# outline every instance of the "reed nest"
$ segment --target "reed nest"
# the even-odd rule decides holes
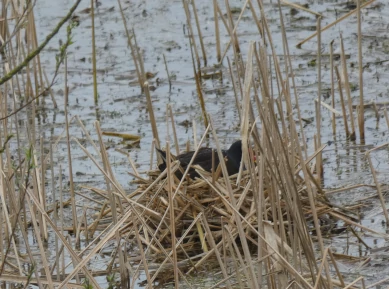
[[[228,177],[223,177],[221,163],[213,174],[203,170],[198,166],[193,166],[201,177],[193,180],[184,175],[182,180],[178,179],[174,173],[177,169],[183,171],[178,161],[173,161],[168,169],[162,172],[158,170],[147,171],[148,179],[138,178],[135,182],[138,188],[128,196],[142,207],[143,221],[135,224],[133,220],[120,232],[135,242],[139,237],[143,247],[150,249],[148,256],[165,271],[173,269],[165,254],[171,255],[173,242],[172,238],[176,238],[177,266],[185,272],[207,268],[213,264],[217,266],[218,250],[234,243],[234,250],[227,250],[224,257],[237,258],[237,254],[243,254],[242,243],[239,234],[239,225],[243,230],[250,254],[256,255],[259,248],[264,242],[277,247],[282,240],[273,233],[274,223],[287,228],[285,232],[294,232],[302,230],[301,226],[308,225],[309,234],[316,235],[312,217],[312,209],[309,199],[306,181],[301,175],[298,168],[294,173],[294,184],[298,193],[297,198],[293,199],[274,189],[275,185],[271,183],[274,178],[271,170],[264,170],[260,177],[258,166],[264,158],[259,157],[254,162],[252,158],[244,158],[249,169]],[[328,234],[342,232],[345,228],[337,228],[336,218],[327,213],[336,209],[328,201],[324,193],[319,191],[315,197],[316,214],[320,220],[322,233]],[[303,224],[298,224],[295,219],[299,211],[305,219]],[[282,245],[292,257],[291,242],[287,242]],[[259,227],[264,228],[265,232],[265,241],[258,237]],[[173,203],[174,221],[169,211]],[[253,183],[257,183],[260,179],[260,191]],[[314,177],[309,182],[316,182]],[[258,151],[253,153],[259,155]]]

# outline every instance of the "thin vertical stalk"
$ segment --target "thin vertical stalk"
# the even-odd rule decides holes
[[[342,87],[341,83],[341,79],[338,67],[336,65],[335,67],[335,71],[337,78],[339,92],[340,98],[341,103],[342,113],[344,124],[346,136],[348,138],[350,135],[348,125],[346,107],[345,109],[345,104],[344,100]]]
[[[357,18],[358,48],[358,52],[359,74],[359,93],[360,91],[359,100],[359,107],[358,122],[361,142],[364,142],[365,137],[364,120],[364,97],[363,90],[364,92],[363,79],[363,75],[362,44],[362,40],[361,21],[362,23],[361,16],[361,0],[357,0]]]
[[[72,220],[73,232],[76,232],[78,220],[77,219],[76,202],[75,197],[74,182],[73,180],[72,161],[70,143],[69,121],[68,116],[68,94],[67,69],[67,55],[65,55],[64,64],[65,64],[64,81],[65,86],[64,101],[65,118],[66,128],[67,153],[68,159],[69,180],[71,197],[72,216]]]
[[[97,77],[96,58],[96,52],[95,33],[95,25],[94,6],[94,0],[91,0],[91,20],[92,28],[91,26],[92,38],[92,55],[93,75],[93,85],[94,97],[94,101],[96,105],[98,104],[98,100],[97,81]]]
[[[344,80],[344,84],[347,97],[348,106],[350,115],[351,131],[350,135],[349,136],[350,140],[354,141],[355,139],[355,126],[353,109],[352,104],[351,93],[350,89],[349,78],[347,69],[347,65],[345,56],[343,39],[341,33],[340,37],[341,45],[341,53],[342,69]]]
[[[191,2],[193,10],[193,15],[194,13],[196,25],[199,36],[199,40],[203,57],[204,62],[204,66],[207,66],[207,58],[204,44],[203,39],[202,32],[201,34],[201,29],[197,13],[196,5],[195,4],[195,0],[192,0]]]
[[[315,104],[316,108],[316,116],[317,136],[317,148],[321,147],[321,96],[322,92],[321,71],[321,17],[318,17],[317,22],[317,62],[318,84],[318,100]],[[320,181],[323,177],[322,151],[317,156],[317,161],[316,159],[317,167],[317,174],[319,178],[319,183],[321,183]]]
[[[334,85],[335,87],[334,80],[334,71],[333,52],[333,45],[334,41],[331,41],[330,46],[330,68],[331,86],[331,100],[332,108],[335,109],[335,92]],[[336,137],[336,117],[334,111],[332,114],[332,126],[334,138]]]
[[[178,289],[179,287],[178,269],[177,264],[176,238],[175,231],[176,231],[175,224],[175,215],[174,211],[175,207],[174,205],[173,186],[174,179],[171,171],[171,167],[170,146],[168,141],[166,144],[166,153],[167,161],[166,159],[167,167],[167,185],[168,191],[170,220],[171,240],[171,246],[172,250],[174,278],[175,284],[175,288]]]
[[[215,27],[216,48],[216,54],[218,63],[219,62],[221,61],[221,46],[220,39],[219,22],[217,10],[217,0],[213,0],[214,17]]]

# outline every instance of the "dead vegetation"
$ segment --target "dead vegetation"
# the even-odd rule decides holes
[[[69,118],[65,107],[67,128],[45,152],[42,139],[37,136],[35,121],[36,108],[53,83],[48,81],[40,63],[34,23],[33,4],[26,5],[22,13],[2,2],[2,16],[13,14],[15,18],[3,18],[0,23],[2,41],[3,73],[8,75],[1,79],[1,145],[0,179],[1,209],[0,213],[1,255],[0,280],[6,286],[35,284],[40,287],[101,287],[95,276],[108,276],[108,285],[134,289],[141,274],[147,289],[172,283],[175,287],[199,288],[190,278],[195,274],[209,280],[205,288],[365,288],[364,277],[345,278],[337,266],[337,258],[324,243],[323,233],[327,236],[349,230],[363,243],[357,231],[367,231],[385,239],[389,237],[360,224],[357,209],[336,206],[327,199],[328,192],[322,188],[323,161],[322,153],[326,145],[321,143],[321,107],[344,117],[344,126],[337,129],[333,121],[333,131],[342,130],[349,139],[356,140],[355,113],[351,98],[343,44],[340,64],[334,64],[331,47],[331,106],[321,101],[321,33],[335,23],[322,28],[319,14],[316,33],[305,41],[318,37],[317,62],[319,80],[315,116],[317,129],[314,153],[308,154],[290,54],[281,11],[279,22],[282,27],[284,54],[282,63],[276,54],[262,1],[246,1],[240,10],[231,9],[227,0],[222,8],[217,0],[210,4],[215,16],[215,52],[219,62],[213,69],[209,69],[195,1],[183,0],[183,11],[187,18],[194,78],[203,115],[204,132],[201,141],[196,139],[198,124],[194,123],[193,147],[198,150],[206,139],[212,139],[222,160],[221,147],[212,117],[207,112],[201,82],[208,77],[228,77],[232,82],[240,124],[240,133],[243,144],[243,164],[239,174],[229,177],[224,163],[212,174],[197,168],[201,178],[193,181],[187,178],[177,179],[173,173],[181,167],[174,159],[164,172],[149,170],[146,175],[139,173],[132,158],[127,153],[137,188],[129,194],[115,178],[102,136],[113,133],[102,133],[99,122],[95,122],[97,142],[93,140],[78,117]],[[74,189],[71,144],[76,144],[105,177],[106,190],[85,186],[95,197],[88,197]],[[139,84],[146,98],[155,146],[165,147],[170,157],[170,142],[161,143],[154,114],[147,74],[134,32],[128,29],[124,16],[123,21]],[[67,143],[70,200],[64,200],[62,178],[59,173],[60,192],[54,187],[53,155],[61,139]],[[249,43],[247,56],[242,54],[237,30],[242,17],[249,10],[258,28],[258,41]],[[381,146],[366,152],[380,202],[388,223],[383,192],[369,155]],[[358,115],[359,138],[364,141],[362,66],[360,62],[360,99]],[[169,106],[166,112],[169,138],[174,139],[177,155],[179,146],[176,133],[173,109]],[[111,248],[105,270],[92,271],[89,266],[107,247]],[[77,209],[77,197],[93,204],[99,208],[91,223],[84,206],[82,215]],[[50,237],[54,238],[55,261],[49,264],[46,244]],[[83,142],[69,134],[69,125],[78,126],[85,136]],[[63,62],[67,74],[66,50],[71,42],[61,48],[56,73]],[[31,122],[23,129],[15,126],[21,113],[29,115]],[[369,1],[361,5],[358,0],[357,8],[337,21],[344,21],[374,1]],[[93,51],[94,99],[97,104],[96,55]],[[221,44],[221,26],[228,34],[231,41],[223,48]],[[24,153],[20,135],[25,133],[29,149]],[[65,224],[64,210],[71,211],[71,225]],[[311,10],[280,0],[277,5],[291,5],[294,9]],[[19,34],[28,30],[27,44],[19,41]],[[338,90],[341,107],[335,107],[335,86]],[[224,76],[220,67],[228,62],[229,76]],[[12,50],[17,45],[23,52],[23,58]],[[51,184],[46,185],[46,170],[51,174]],[[11,106],[4,95],[14,95]],[[157,160],[151,156],[150,167],[155,167]],[[68,95],[65,76],[65,105]],[[32,51],[38,51],[37,56],[28,58]],[[11,20],[16,29],[14,33],[10,29]],[[118,6],[123,14],[122,4],[118,0]],[[170,88],[170,75],[165,61]],[[17,63],[26,63],[20,70]],[[31,236],[36,242],[32,249]],[[94,5],[88,13],[94,14]],[[51,203],[47,190],[51,190]],[[18,149],[11,149],[13,143]]]

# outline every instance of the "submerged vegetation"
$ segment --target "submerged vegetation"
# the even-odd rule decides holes
[[[378,136],[373,143],[365,121],[385,119],[385,133],[389,124],[386,102],[368,103],[364,94],[364,73],[372,63],[364,61],[363,10],[379,11],[386,4],[355,0],[356,6],[346,5],[338,19],[323,24],[323,15],[310,6],[284,1],[247,0],[240,6],[221,1],[207,1],[198,8],[199,0],[183,1],[179,13],[185,20],[183,36],[186,45],[185,60],[190,63],[189,76],[180,75],[165,55],[157,52],[163,71],[147,71],[152,64],[140,42],[146,35],[140,27],[130,27],[127,14],[135,4],[119,0],[107,8],[93,0],[82,9],[78,0],[63,16],[39,45],[36,23],[36,2],[10,3],[2,0],[0,23],[2,70],[0,81],[1,110],[0,147],[0,281],[4,288],[18,286],[97,288],[152,288],[156,287],[213,288],[362,288],[388,284],[389,279],[381,275],[365,274],[360,271],[372,262],[371,255],[384,249],[389,236],[385,231],[389,218],[386,207],[386,186],[382,184],[387,157],[387,144]],[[113,27],[123,29],[128,54],[117,62],[132,61],[130,75],[114,75],[114,86],[124,79],[127,90],[137,91],[125,98],[138,97],[137,107],[131,100],[127,112],[103,110],[114,102],[125,103],[118,97],[106,101],[101,95],[111,90],[109,68],[99,70],[100,50],[116,50],[108,43],[101,48],[96,43],[97,20],[105,28],[102,18],[116,9],[120,16]],[[193,135],[186,145],[186,151],[194,150],[196,154],[206,143],[216,147],[217,160],[223,160],[222,130],[243,142],[242,166],[237,174],[229,176],[225,160],[209,172],[198,166],[183,168],[173,155],[179,155],[184,144],[179,131]],[[312,35],[294,42],[300,50],[308,43],[315,43],[308,54],[291,54],[286,17],[292,17],[291,23],[313,18],[315,23]],[[354,50],[356,63],[351,63],[342,35],[325,44],[321,38],[330,28],[350,20],[357,34]],[[88,59],[77,55],[76,32],[84,28],[91,39]],[[336,188],[326,185],[326,174],[335,178],[349,177],[358,165],[366,178],[357,177]],[[120,132],[119,118],[128,117],[135,126],[141,121],[147,124],[148,131]],[[150,154],[148,165],[132,157],[143,136],[150,138],[151,150],[141,147],[142,155]],[[59,110],[63,117],[58,128],[55,117],[48,130],[52,131],[51,137],[45,134],[45,115],[49,109]],[[84,123],[88,114],[77,109],[81,101],[89,102],[94,111],[93,129]],[[62,38],[53,58],[43,64],[42,58],[49,53],[48,43],[62,32]],[[73,72],[80,86],[91,86],[90,95],[76,94],[68,78]],[[377,216],[378,206],[382,227],[368,225],[363,215],[370,211],[370,217]],[[132,183],[118,181],[117,171],[129,166]],[[219,119],[212,105],[223,105],[222,116],[235,122],[232,128]],[[184,46],[164,39],[165,52],[172,53]],[[80,71],[68,64],[71,58],[90,66],[89,70]],[[166,149],[163,172],[155,169],[161,161],[155,150]],[[158,102],[156,89],[166,89],[166,108]],[[313,80],[297,79],[302,69],[316,73]],[[151,13],[164,14],[166,10],[144,10],[138,15],[145,18]],[[179,96],[184,107],[171,106],[173,93]],[[191,85],[195,106],[185,94],[187,83]],[[333,143],[345,143],[341,153],[336,149],[325,151]],[[309,94],[313,104],[307,109],[302,94]],[[106,118],[115,119],[110,130],[103,126]],[[189,169],[196,169],[196,180],[188,177]],[[274,23],[279,28],[277,41],[272,31]],[[124,156],[128,161],[113,159],[112,154]],[[246,33],[247,20],[255,32]],[[83,74],[90,74],[89,83],[84,83]],[[137,109],[141,112],[137,118],[130,114]],[[97,177],[80,181],[85,174]],[[341,157],[346,158],[346,165],[340,167]],[[356,151],[365,155],[363,160],[358,159]],[[269,11],[276,12],[277,17],[269,18]],[[122,35],[110,33],[109,40]],[[120,146],[112,139],[121,138]],[[212,96],[220,98],[213,104]],[[337,155],[327,158],[325,153]],[[332,197],[343,193],[343,198]],[[56,104],[62,93],[63,100]]]

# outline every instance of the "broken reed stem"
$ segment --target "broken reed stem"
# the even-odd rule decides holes
[[[93,84],[94,100],[96,106],[98,103],[97,81],[97,76],[96,57],[96,52],[95,33],[95,27],[94,8],[94,0],[92,0],[90,1],[91,5],[91,18],[92,46],[92,64],[93,72],[92,70],[93,78]]]
[[[330,46],[330,69],[331,87],[331,100],[332,108],[335,109],[335,92],[334,85],[335,87],[334,80],[334,71],[333,52],[333,45],[334,41],[331,41]],[[336,117],[334,111],[332,114],[332,126],[334,138],[336,138]]]
[[[346,136],[348,139],[350,135],[348,126],[347,115],[343,94],[341,79],[339,71],[338,66],[335,66],[335,71],[337,78],[339,92],[340,98],[341,103],[342,113],[344,124]]]
[[[207,59],[205,47],[203,41],[203,37],[201,31],[201,29],[197,13],[196,5],[195,4],[195,0],[192,0],[191,2],[195,19],[197,29],[202,53],[204,62],[204,66],[207,66]],[[215,21],[216,23],[216,18]]]
[[[363,93],[364,89],[363,84],[363,73],[362,44],[362,40],[361,21],[362,23],[361,14],[361,0],[357,0],[357,23],[358,45],[358,52],[359,74],[359,109],[358,120],[360,136],[361,141],[364,142],[365,137],[364,124],[364,95]]]
[[[342,34],[340,34],[341,51],[341,55],[342,69],[344,81],[344,85],[347,97],[348,106],[350,115],[351,131],[350,135],[349,136],[350,140],[354,141],[356,136],[355,135],[355,129],[354,116],[352,104],[351,93],[348,74],[346,58],[345,59],[344,44]]]

